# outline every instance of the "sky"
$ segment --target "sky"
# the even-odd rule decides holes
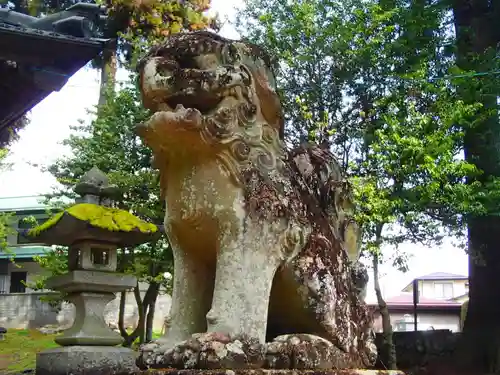
[[[87,68],[83,68],[73,76],[59,92],[54,92],[43,101],[33,108],[29,116],[31,121],[25,129],[20,132],[20,138],[11,148],[7,161],[11,165],[10,170],[0,171],[0,197],[12,197],[38,195],[50,192],[57,182],[50,174],[41,172],[41,167],[70,152],[60,143],[71,134],[70,126],[77,124],[78,120],[88,119],[87,109],[92,108],[97,102],[99,91],[99,71]],[[383,293],[386,297],[397,295],[413,278],[434,272],[446,272],[464,275],[468,274],[467,257],[463,250],[454,247],[448,238],[441,247],[428,248],[418,245],[404,244],[399,249],[409,255],[409,271],[405,273],[393,269],[388,265],[382,265],[380,271],[382,276],[380,281]],[[236,12],[235,8],[241,4],[241,0],[233,0],[230,7],[227,0],[212,0],[212,11],[218,12],[222,19],[233,20]],[[220,34],[226,37],[238,39],[239,35],[230,23],[225,22]],[[373,285],[373,277],[369,279],[367,302],[374,300]],[[392,249],[384,249],[384,253],[391,253]],[[119,72],[118,79],[126,75]]]

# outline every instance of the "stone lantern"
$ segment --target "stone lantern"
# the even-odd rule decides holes
[[[135,276],[116,273],[118,248],[133,247],[156,239],[161,235],[158,226],[141,220],[127,211],[112,207],[113,200],[119,197],[119,190],[114,186],[109,185],[108,178],[96,167],[85,174],[74,190],[80,197],[75,204],[57,214],[41,225],[25,232],[26,236],[36,239],[43,244],[68,246],[68,273],[47,279],[47,287],[64,293],[67,299],[75,305],[76,311],[73,326],[54,339],[61,347],[38,353],[36,375],[91,374],[125,374],[135,370],[135,353],[130,349],[117,346],[123,343],[122,336],[110,329],[104,319],[104,310],[107,304],[115,298],[115,294],[135,287],[137,282]]]

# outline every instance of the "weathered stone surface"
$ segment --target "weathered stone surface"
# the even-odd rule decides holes
[[[271,343],[267,344],[265,368],[274,369],[283,369],[287,368],[298,369],[320,369],[343,368],[348,368],[352,360],[349,356],[349,354],[344,352],[330,342],[318,336],[301,334],[295,335],[285,335],[279,336]]]
[[[75,318],[71,327],[55,339],[57,343],[64,346],[77,345],[103,345],[114,346],[123,343],[121,335],[113,331],[106,323],[104,317],[104,312],[107,304],[116,298],[114,292],[124,291],[135,286],[137,282],[135,276],[109,272],[82,270],[73,270],[65,274],[52,277],[48,279],[47,284],[50,288],[68,293],[67,298],[75,307]]]
[[[373,365],[376,355],[370,316],[362,298],[367,279],[366,274],[358,264],[358,227],[353,219],[350,187],[341,172],[340,165],[325,146],[303,145],[290,151],[286,149],[280,137],[283,127],[283,116],[268,57],[258,46],[224,39],[207,31],[174,35],[149,53],[139,65],[140,83],[144,105],[154,112],[150,120],[138,128],[138,133],[153,152],[156,166],[160,169],[162,195],[166,202],[165,229],[173,249],[175,266],[171,329],[157,343],[142,348],[141,364],[156,363],[181,368],[241,367],[241,357],[229,354],[223,359],[203,359],[202,353],[223,353],[231,343],[222,344],[213,337],[199,349],[199,332],[207,332],[234,338],[244,336],[257,340],[261,345],[283,335],[301,337],[296,345],[279,341],[271,346],[284,349],[291,362],[271,359],[273,366],[322,368],[330,366],[357,368]]]
[[[131,275],[118,273],[84,270],[74,270],[64,274],[51,277],[47,280],[47,287],[67,293],[84,292],[115,293],[133,288],[137,282],[135,277]]]
[[[121,347],[89,346],[74,346],[70,347],[64,347],[47,350],[38,354],[36,361],[36,375],[108,375],[112,374],[117,375],[131,374],[137,371],[135,365],[136,353],[130,349]]]
[[[74,304],[76,310],[75,319],[72,326],[63,332],[63,334],[55,338],[56,343],[63,346],[78,345],[92,345],[113,346],[121,344],[124,341],[120,334],[113,331],[106,323],[104,319],[104,310],[106,305],[115,298],[113,293],[82,293],[74,293],[67,296],[68,300]]]
[[[405,375],[404,372],[396,370],[377,370],[355,369],[341,369],[319,370],[278,370],[256,369],[239,369],[197,370],[155,369],[137,372],[133,375]]]
[[[162,354],[158,353],[152,356],[141,356],[138,363],[139,367],[146,368],[163,368],[167,366],[174,366],[178,368],[192,369],[197,368],[215,369],[220,368],[260,368],[264,365],[266,348],[264,344],[259,343],[256,339],[243,336],[233,338],[226,334],[210,333],[196,334],[189,339],[179,344],[174,348],[169,350]],[[144,363],[140,361],[148,361]]]

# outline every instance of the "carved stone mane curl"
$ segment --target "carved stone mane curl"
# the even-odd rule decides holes
[[[259,122],[255,116],[257,105],[249,105],[243,102],[234,109],[221,108],[215,117],[204,117],[201,132],[202,139],[209,145],[223,145],[216,157],[225,167],[237,185],[243,185],[242,170],[252,166],[264,173],[281,167],[286,155],[277,130],[265,122]]]

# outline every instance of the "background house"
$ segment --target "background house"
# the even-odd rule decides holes
[[[50,247],[29,240],[14,230],[7,238],[9,251],[0,251],[0,326],[8,328],[28,329],[41,327],[49,324],[67,326],[71,324],[74,318],[74,307],[70,304],[63,304],[62,309],[58,311],[54,310],[49,304],[40,301],[40,297],[52,291],[35,291],[25,286],[45,272],[33,258],[37,256],[43,256]],[[43,203],[43,196],[28,196],[26,197],[14,197],[0,198],[0,212],[8,212],[12,214],[10,223],[13,229],[22,228],[30,228],[33,224],[22,220],[33,216],[40,224],[48,219],[49,215],[47,208]],[[171,296],[163,292],[157,299],[153,327],[155,331],[161,331],[165,316],[169,313],[171,302]],[[138,315],[137,306],[133,295],[129,292],[125,309],[125,318],[127,326],[135,326]],[[119,300],[119,295],[115,300],[109,303],[105,312],[107,322],[113,325],[118,322]],[[140,283],[141,295],[146,291],[148,284]],[[14,262],[10,261],[14,253]]]
[[[14,231],[7,236],[8,248],[14,255],[15,259],[15,264],[10,260],[12,255],[10,252],[0,251],[0,294],[13,293],[22,293],[31,292],[24,284],[33,281],[35,276],[40,274],[42,271],[41,267],[33,260],[33,256],[43,255],[45,250],[50,248],[27,238]],[[29,228],[33,225],[23,219],[31,217],[36,218],[37,222],[41,223],[48,219],[49,215],[45,207],[42,203],[43,197],[35,196],[26,197],[0,198],[0,212],[8,212],[13,214],[11,217],[11,225],[14,229],[19,228]]]
[[[33,259],[37,255],[42,255],[51,248],[35,242],[17,233],[16,228],[28,228],[33,225],[23,219],[33,217],[40,223],[48,219],[49,214],[42,202],[43,197],[37,196],[25,196],[23,197],[8,197],[0,198],[0,212],[6,212],[11,213],[10,224],[14,230],[7,237],[8,251],[0,251],[0,325],[9,328],[28,328],[50,324],[57,323],[57,315],[49,305],[41,302],[38,298],[44,293],[32,291],[25,284],[34,281],[37,276],[42,274],[43,270]],[[13,255],[14,262],[10,261]]]
[[[440,300],[451,300],[461,296],[468,295],[469,283],[467,276],[460,275],[442,272],[437,272],[416,278],[418,285],[419,296],[427,298],[439,299]],[[404,287],[402,291],[403,292],[413,293],[413,282]]]
[[[417,306],[417,330],[444,329],[448,329],[454,332],[461,331],[461,323],[460,318],[462,305],[468,298],[468,276],[459,275],[441,272],[437,272],[416,278],[418,285],[419,302]],[[386,302],[390,313],[392,326],[394,331],[414,331],[413,281],[405,287],[399,295],[386,298]],[[372,307],[375,312],[375,320],[374,327],[377,332],[382,332],[382,324],[377,305],[372,304]]]

